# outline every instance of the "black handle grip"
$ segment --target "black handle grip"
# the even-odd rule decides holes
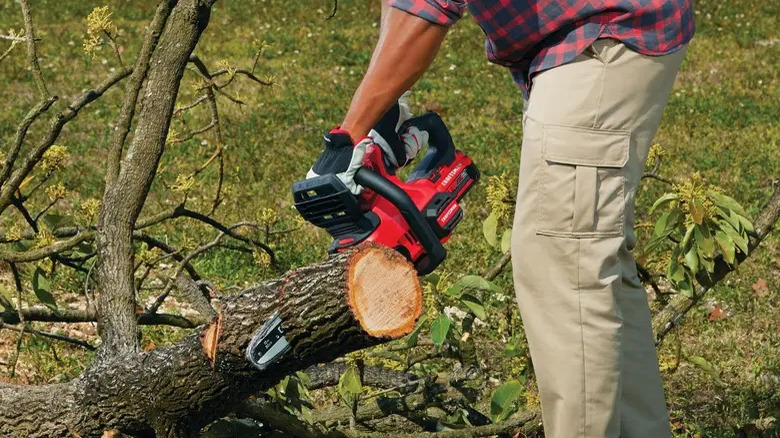
[[[415,236],[423,246],[427,256],[416,263],[417,272],[422,275],[432,272],[446,257],[446,250],[433,230],[407,193],[383,176],[370,168],[362,167],[357,172],[353,178],[356,183],[372,190],[389,201],[398,208],[403,217],[409,225]]]

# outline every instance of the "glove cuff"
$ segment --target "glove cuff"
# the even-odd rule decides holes
[[[344,172],[348,167],[353,153],[354,143],[349,132],[338,127],[336,127],[324,136],[324,149],[322,153],[310,170],[310,174],[315,175],[334,174]]]
[[[346,129],[342,129],[340,125],[336,125],[329,131],[328,135],[347,135],[354,145],[358,142],[355,142],[353,138],[351,133],[347,130]]]

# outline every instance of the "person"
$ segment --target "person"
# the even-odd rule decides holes
[[[382,21],[380,36],[369,65],[337,133],[341,141],[328,143],[312,169],[314,174],[333,173],[348,181],[362,162],[362,150],[375,139],[367,135],[397,99],[417,81],[433,61],[449,29],[467,10],[486,34],[485,47],[488,60],[508,68],[524,99],[522,153],[511,246],[514,285],[540,393],[545,435],[550,438],[669,438],[671,434],[653,337],[646,293],[639,280],[631,250],[635,247],[634,200],[645,162],[694,28],[690,0],[389,0]],[[413,147],[393,151],[401,163],[405,150],[416,153]]]

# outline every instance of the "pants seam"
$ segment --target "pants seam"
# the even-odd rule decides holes
[[[583,323],[581,285],[580,277],[581,265],[582,241],[578,239],[577,244],[577,278],[576,282],[579,311],[579,321],[581,340],[582,368],[582,385],[583,389],[582,406],[583,417],[582,419],[581,434],[582,438],[587,438],[586,435],[588,415],[587,390],[587,373],[586,366],[587,364],[585,350],[585,337]]]
[[[594,129],[597,127],[597,123],[600,115],[600,106],[604,92],[604,87],[606,74],[607,62],[602,60],[603,67],[602,68],[602,74],[599,92],[592,126]]]

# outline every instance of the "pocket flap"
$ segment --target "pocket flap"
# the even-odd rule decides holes
[[[630,144],[630,131],[595,129],[562,126],[544,125],[543,130],[542,155],[546,161],[564,164],[600,167],[622,167],[627,163]]]

